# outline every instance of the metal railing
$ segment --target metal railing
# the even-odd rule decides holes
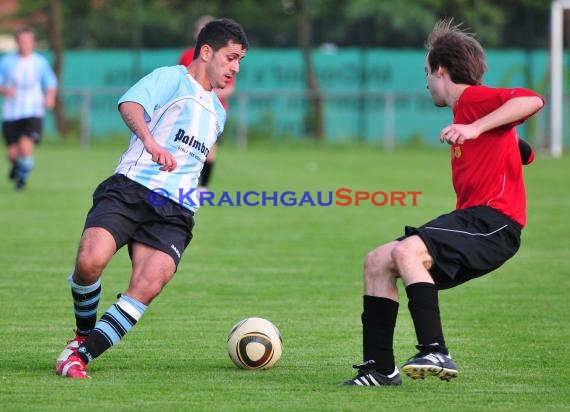
[[[397,141],[403,135],[410,134],[409,130],[419,130],[432,140],[451,119],[451,112],[434,107],[429,94],[424,92],[324,91],[315,96],[305,91],[278,90],[258,91],[237,92],[230,100],[230,117],[236,125],[235,140],[238,147],[245,148],[252,129],[266,128],[268,134],[279,133],[279,121],[289,118],[289,124],[300,124],[310,105],[312,99],[319,98],[323,100],[325,109],[325,122],[327,126],[327,138],[332,138],[339,128],[346,134],[376,141],[381,140],[384,150],[393,150]],[[94,136],[125,132],[125,127],[117,112],[116,103],[127,88],[66,88],[59,91],[65,102],[67,116],[78,120],[81,146],[86,147],[90,146]],[[541,144],[545,143],[548,127],[546,113],[540,112],[537,126],[531,132],[533,136],[524,136]],[[264,115],[271,117],[277,126],[273,125],[274,130],[264,122]],[[405,114],[403,120],[398,118]]]

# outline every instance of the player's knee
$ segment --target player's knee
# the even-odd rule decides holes
[[[81,284],[89,284],[95,282],[100,276],[105,266],[105,262],[101,261],[93,256],[89,254],[83,253],[79,253],[76,262],[75,277],[80,278]]]
[[[415,263],[422,264],[428,270],[431,266],[432,262],[431,257],[423,241],[418,236],[413,236],[398,243],[391,251],[391,258],[395,266],[399,271],[404,266],[410,263]]]
[[[135,297],[138,300],[147,305],[151,303],[161,292],[167,283],[161,279],[157,278],[150,278],[142,279],[138,278],[136,279],[131,279],[131,283],[126,293],[127,295]]]
[[[390,258],[389,253],[386,248],[381,247],[368,253],[364,260],[364,281],[366,285],[373,282],[379,277],[384,276],[388,276],[392,274]]]
[[[401,242],[392,249],[391,254],[391,258],[394,263],[396,267],[401,267],[403,263],[411,259],[415,256],[415,251],[405,242]]]

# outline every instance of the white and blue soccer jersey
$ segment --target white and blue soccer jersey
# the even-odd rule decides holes
[[[142,142],[135,134],[131,136],[129,148],[122,154],[115,172],[122,174],[155,192],[166,195],[171,200],[192,211],[197,211],[198,203],[196,190],[198,179],[207,155],[219,136],[223,131],[226,119],[226,113],[219,99],[214,92],[205,90],[187,71],[186,67],[179,65],[159,68],[141,79],[119,99],[119,104],[126,102],[135,102],[143,106],[148,127],[156,141],[173,155],[177,162],[177,167],[172,172],[160,171],[160,165],[152,161],[151,155],[146,151]]]
[[[3,104],[3,121],[12,121],[32,117],[43,117],[45,113],[44,99],[46,90],[57,87],[57,79],[48,61],[41,55],[35,52],[23,58],[19,53],[14,52],[4,56],[0,62],[0,85],[14,89],[14,95],[11,97],[5,97]]]

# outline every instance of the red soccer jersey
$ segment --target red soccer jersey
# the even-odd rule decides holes
[[[186,66],[191,65],[189,64],[193,61],[194,53],[194,48],[187,48],[181,55],[178,64]]]
[[[460,145],[454,144],[451,149],[452,179],[457,198],[456,209],[462,209],[474,206],[485,205],[498,210],[517,222],[523,227],[526,225],[526,199],[522,168],[521,157],[518,147],[518,139],[515,127],[525,121],[529,117],[494,129],[484,133],[474,140],[470,140]],[[531,90],[519,88],[493,88],[485,86],[471,86],[465,89],[453,109],[454,117],[453,122],[457,124],[469,124],[490,113],[512,98],[526,96],[540,96]]]

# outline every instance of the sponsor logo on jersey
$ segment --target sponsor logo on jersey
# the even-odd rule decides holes
[[[179,129],[174,138],[174,141],[182,143],[188,147],[203,154],[204,156],[208,156],[209,150],[206,146],[205,143],[195,139],[195,135],[191,137],[187,135],[185,130]]]

